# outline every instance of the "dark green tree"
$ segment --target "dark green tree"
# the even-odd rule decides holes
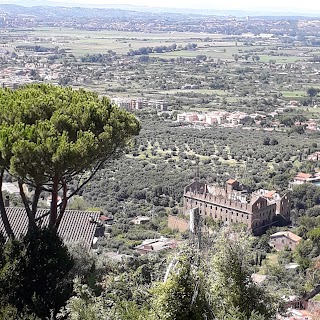
[[[22,87],[17,90],[0,89],[0,184],[4,173],[8,172],[18,180],[21,195],[29,220],[29,230],[36,229],[35,215],[40,196],[43,191],[51,193],[52,198],[50,212],[49,227],[57,229],[65,211],[68,200],[80,190],[108,160],[118,157],[131,143],[131,138],[139,133],[140,125],[135,116],[113,105],[108,98],[104,97],[100,99],[96,93],[89,92],[82,89],[76,91],[72,89],[49,85],[39,84]],[[0,206],[1,216],[8,236],[15,237],[7,219],[2,197],[0,197]],[[23,184],[29,185],[34,191],[34,195],[30,205],[23,189]],[[78,185],[72,192],[68,192],[68,184],[78,178]],[[57,205],[58,193],[62,198],[61,206]]]
[[[153,314],[152,319],[167,320],[187,320],[192,319],[196,320],[209,319],[214,319],[205,300],[204,295],[204,276],[197,267],[194,259],[196,255],[190,251],[185,251],[178,256],[173,262],[169,268],[170,271],[167,278],[164,282],[155,284],[151,291],[152,295],[151,313]]]
[[[313,103],[313,98],[316,97],[319,91],[319,89],[311,87],[307,89],[307,93],[310,98],[311,102],[311,106]]]
[[[8,240],[2,247],[2,257],[0,267],[0,307],[10,306],[14,307],[20,313],[34,314],[43,319],[50,316],[51,312],[55,315],[72,293],[72,284],[68,276],[70,271],[73,266],[73,261],[66,247],[53,229],[38,229],[30,232],[21,240]]]
[[[313,253],[313,244],[311,240],[309,239],[305,240],[301,240],[298,245],[294,253],[296,258],[297,263],[299,263],[300,267],[305,270],[306,269],[310,267],[311,263],[311,259],[315,257],[315,255]]]
[[[215,253],[212,260],[208,266],[207,270],[211,270],[208,273],[209,282],[207,290],[211,307],[217,319],[224,319],[232,316],[231,310],[238,312],[238,319],[250,319],[254,314],[258,315],[263,319],[270,319],[274,316],[276,309],[276,299],[263,288],[255,284],[251,277],[252,271],[250,263],[253,257],[249,250],[250,246],[248,237],[242,232],[237,234],[233,232],[228,231],[219,236],[215,244]],[[232,320],[237,317],[231,317]]]
[[[307,93],[310,98],[315,97],[318,93],[318,89],[311,87],[307,89]]]

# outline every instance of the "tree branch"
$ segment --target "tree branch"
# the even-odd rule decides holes
[[[34,218],[36,215],[36,213],[37,209],[40,196],[42,190],[40,186],[37,186],[35,190],[35,191],[32,203],[32,214]]]
[[[90,175],[80,186],[78,185],[76,189],[67,197],[67,201],[68,200],[73,196],[78,193],[78,191],[82,189],[87,183],[89,183],[94,176],[97,172],[97,171],[101,169],[102,165],[109,159],[112,157],[115,151],[109,155],[109,156],[105,158],[95,167]]]
[[[26,184],[26,185],[36,189],[39,186],[31,182],[31,180],[27,179],[23,179],[23,183]],[[45,191],[50,192],[53,190],[43,187],[46,185],[50,185],[48,184],[43,184],[41,187],[41,191]],[[15,176],[14,178],[16,178]]]
[[[29,205],[25,193],[23,189],[23,182],[20,178],[18,181],[18,182],[20,193],[21,198],[23,202],[25,208],[29,221],[29,225],[28,229],[31,230],[35,230],[37,227],[36,222]]]
[[[57,221],[57,211],[58,207],[57,203],[58,199],[59,179],[59,177],[55,175],[54,180],[53,189],[51,193],[51,204],[49,222],[49,228],[53,228],[55,225]]]

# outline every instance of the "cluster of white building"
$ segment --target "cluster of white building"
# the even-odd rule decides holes
[[[307,159],[313,161],[319,161],[320,159],[320,151],[316,151],[318,152],[314,152],[313,154],[309,155]]]
[[[218,124],[216,125],[226,124],[237,125],[241,123],[241,120],[249,116],[248,114],[239,111],[231,113],[224,111],[212,111],[214,112],[206,113],[196,113],[192,112],[186,113],[182,113],[177,115],[177,122],[199,123],[200,124],[213,125]]]
[[[122,108],[129,110],[137,110],[149,107],[152,108],[163,111],[167,111],[168,105],[167,101],[161,100],[151,100],[140,98],[122,98],[116,97],[118,98],[112,98],[111,101],[115,104]]]

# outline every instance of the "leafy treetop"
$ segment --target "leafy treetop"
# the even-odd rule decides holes
[[[138,134],[140,130],[140,123],[133,115],[112,104],[107,97],[99,98],[96,93],[86,91],[82,89],[76,91],[69,87],[65,88],[57,86],[41,84],[32,84],[16,90],[4,89],[0,90],[0,165],[2,172],[6,170],[12,175],[17,178],[20,186],[20,191],[30,222],[30,227],[35,228],[34,218],[40,194],[44,190],[52,193],[52,200],[50,216],[50,226],[58,226],[64,212],[68,199],[90,180],[98,169],[109,159],[117,157],[129,144],[133,136]],[[80,173],[86,173],[86,179],[82,179],[75,191],[67,196],[67,183],[75,179]],[[30,209],[22,187],[23,182],[35,188],[34,198]],[[61,216],[57,215],[57,200],[59,189],[63,192],[60,210]],[[2,218],[4,222],[4,206],[0,203]],[[11,232],[6,226],[6,232]]]
[[[126,146],[130,137],[139,133],[140,125],[134,116],[110,103],[109,99],[105,98],[99,99],[97,94],[83,90],[75,91],[70,88],[65,88],[48,85],[30,85],[14,91],[5,89],[0,91],[0,136],[2,156],[5,165],[13,175],[31,181],[35,184],[52,184],[52,179],[57,176],[68,181],[76,174],[93,167],[98,163],[106,159],[116,151]]]

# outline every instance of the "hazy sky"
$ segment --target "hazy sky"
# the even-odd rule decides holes
[[[320,1],[316,0],[270,0],[266,1],[246,0],[227,0],[221,1],[199,0],[195,1],[185,0],[162,0],[158,1],[138,0],[94,0],[90,1],[86,0],[72,0],[69,2],[80,3],[110,4],[123,4],[142,5],[162,7],[179,7],[195,8],[199,7],[204,8],[221,9],[219,8],[235,9],[239,9],[243,8],[246,9],[250,8],[251,9],[264,7],[281,8],[292,9],[294,8],[299,9],[320,10]],[[63,2],[66,0],[53,0],[59,2]]]
[[[214,9],[241,9],[245,10],[249,9],[251,10],[267,8],[275,9],[275,11],[297,11],[320,12],[320,0],[270,0],[266,1],[246,0],[225,0],[221,1],[205,0],[162,0],[157,1],[147,0],[67,0],[50,0],[51,2],[55,2],[58,4],[66,4],[71,5],[72,4],[77,5],[92,4],[96,5],[103,4],[118,4],[139,5],[157,7],[191,8],[196,8],[203,9],[207,8]],[[0,3],[13,3],[18,0],[0,0]],[[32,5],[33,0],[26,0],[23,2],[27,5]],[[37,4],[42,1],[37,0]]]

